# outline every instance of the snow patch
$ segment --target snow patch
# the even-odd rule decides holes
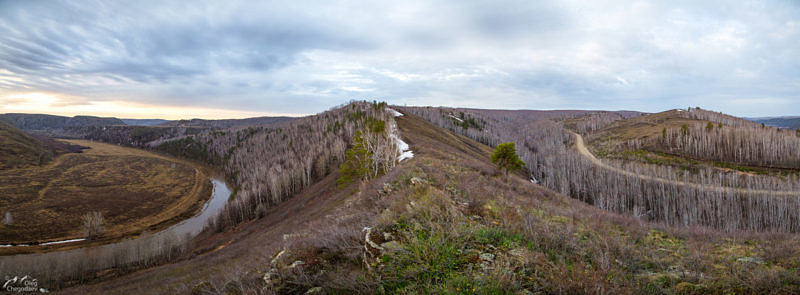
[[[17,245],[10,244],[6,244],[4,245],[0,245],[0,247],[7,247],[24,246],[30,246],[27,244],[15,244]]]
[[[60,241],[49,242],[39,244],[41,245],[48,245],[61,244],[75,242],[84,241],[87,239],[81,238],[77,239],[73,239]]]
[[[398,151],[401,153],[398,157],[398,162],[400,162],[406,159],[413,158],[414,154],[413,153],[410,149],[409,145],[402,140],[396,133],[393,133],[392,136],[396,143]]]
[[[79,238],[77,239],[73,239],[58,241],[47,242],[38,244],[38,245],[42,246],[51,245],[62,244],[76,242],[84,241],[87,240],[83,238]],[[29,244],[7,244],[3,245],[0,245],[0,247],[23,247],[32,246]]]
[[[390,136],[395,143],[400,154],[397,159],[398,162],[408,159],[413,158],[414,154],[410,149],[409,145],[402,140],[399,135],[399,131],[394,123],[392,123],[390,131],[391,131]],[[403,114],[391,108],[387,108],[388,111],[392,112],[395,117],[403,116]]]
[[[458,121],[461,123],[465,122],[462,119],[455,116],[451,114],[449,114],[449,117]]]
[[[403,116],[403,114],[393,109],[389,108],[386,109],[386,110],[392,113],[394,116],[395,117]]]

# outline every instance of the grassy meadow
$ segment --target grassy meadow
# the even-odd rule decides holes
[[[12,212],[13,224],[0,226],[0,244],[19,243],[37,243],[65,239],[82,238],[81,217],[85,213],[97,211],[103,214],[105,221],[105,233],[100,239],[107,241],[146,231],[156,231],[196,213],[210,194],[211,186],[204,170],[191,163],[135,149],[82,140],[70,140],[69,143],[90,147],[82,153],[71,153],[62,155],[46,165],[0,170],[0,212]],[[12,250],[0,248],[5,253]]]

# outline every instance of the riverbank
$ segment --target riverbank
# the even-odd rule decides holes
[[[200,213],[212,194],[212,184],[209,178],[215,172],[213,168],[193,161],[185,160],[137,149],[83,140],[67,140],[71,143],[91,147],[82,153],[63,155],[44,167],[0,171],[0,193],[10,197],[0,203],[0,211],[12,213],[14,224],[0,227],[0,244],[26,244],[30,246],[0,247],[0,255],[12,255],[58,251],[114,243],[144,234],[162,231]],[[82,214],[93,211],[102,212],[106,223],[104,235],[99,239],[91,241],[80,240],[83,236],[80,227]]]

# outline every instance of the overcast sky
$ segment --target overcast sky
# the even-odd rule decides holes
[[[84,114],[140,118],[241,117],[282,114],[313,114],[354,99],[383,99],[393,104],[453,106],[512,109],[591,109],[656,111],[697,106],[742,116],[800,115],[800,5],[798,1],[483,1],[312,1],[108,1],[0,1],[0,112],[33,112],[71,115]]]

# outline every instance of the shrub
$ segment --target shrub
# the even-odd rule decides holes
[[[261,218],[265,217],[267,213],[267,209],[265,204],[263,202],[256,207],[256,214],[257,218],[261,219]]]
[[[510,171],[515,171],[520,169],[526,164],[521,160],[520,160],[516,152],[515,143],[511,142],[499,144],[491,156],[491,161],[498,166],[498,169],[505,169],[506,173],[506,177]]]
[[[366,177],[368,174],[369,167],[371,167],[371,155],[365,145],[365,140],[360,131],[357,131],[354,140],[354,146],[346,151],[346,160],[341,166],[339,171],[341,175],[336,184],[340,187],[346,186],[356,180],[359,180]]]

